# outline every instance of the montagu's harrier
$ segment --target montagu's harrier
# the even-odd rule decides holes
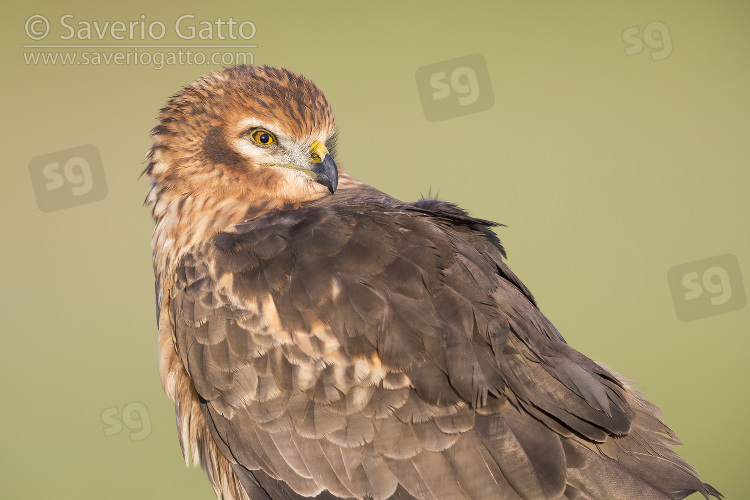
[[[472,217],[455,205],[437,200],[403,203],[339,171],[336,161],[334,116],[322,92],[308,79],[281,68],[238,66],[210,74],[177,93],[160,112],[145,174],[153,184],[147,199],[155,220],[153,244],[159,331],[159,369],[164,390],[175,402],[179,440],[186,460],[203,466],[218,497],[225,499],[518,499],[680,499],[694,492],[720,497],[671,447],[679,440],[660,419],[659,411],[620,376],[571,348],[539,309],[531,293],[505,263],[503,248],[491,228],[495,223]]]

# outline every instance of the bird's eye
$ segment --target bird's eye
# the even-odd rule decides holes
[[[255,128],[250,133],[250,137],[253,142],[259,145],[263,146],[267,146],[272,144],[276,142],[276,138],[274,134],[267,130],[262,128]]]

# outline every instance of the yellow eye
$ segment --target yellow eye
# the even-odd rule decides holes
[[[274,134],[267,130],[262,128],[256,128],[250,132],[250,137],[253,142],[259,145],[263,146],[267,146],[272,144],[276,142],[276,138]]]

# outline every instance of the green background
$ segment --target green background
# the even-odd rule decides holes
[[[671,267],[728,253],[736,254],[747,283],[750,278],[750,164],[750,67],[750,2],[729,2],[464,2],[394,3],[180,2],[168,7],[153,1],[2,4],[2,18],[3,176],[0,185],[2,222],[0,375],[3,390],[0,414],[0,497],[4,499],[149,498],[211,499],[214,495],[202,471],[183,467],[171,403],[161,390],[157,371],[150,214],[142,205],[148,186],[139,176],[156,114],[169,96],[216,66],[174,65],[158,70],[142,65],[26,65],[24,24],[30,15],[43,14],[53,24],[49,41],[60,43],[59,17],[71,13],[76,21],[161,20],[169,29],[161,44],[189,43],[174,36],[173,23],[178,16],[192,13],[197,21],[234,18],[256,23],[254,62],[286,67],[309,77],[326,93],[340,126],[339,161],[349,173],[401,199],[412,200],[431,190],[483,217],[508,224],[498,232],[509,252],[511,266],[534,292],[543,310],[575,348],[636,380],[686,444],[678,450],[727,498],[744,498],[750,429],[748,388],[749,308],[684,323],[676,318],[666,273]],[[496,101],[490,110],[433,123],[424,119],[414,75],[418,67],[475,53],[485,57]],[[101,201],[47,213],[38,209],[28,167],[34,157],[91,143],[100,150],[109,192]],[[641,54],[625,55],[624,29],[664,21],[674,46],[670,57],[653,61],[647,46]],[[129,429],[107,437],[101,412],[133,402],[143,403],[152,429],[147,438],[133,441]],[[217,38],[196,44],[228,43]],[[100,43],[127,44],[107,37]]]

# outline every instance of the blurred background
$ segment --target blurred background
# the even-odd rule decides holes
[[[27,1],[1,7],[4,174],[0,199],[3,226],[0,373],[4,385],[0,427],[0,497],[5,499],[172,498],[203,500],[215,498],[202,470],[184,468],[177,439],[172,404],[162,392],[156,364],[156,334],[150,240],[153,225],[143,201],[149,186],[139,176],[157,111],[173,93],[209,71],[238,63],[281,65],[315,80],[332,104],[340,131],[338,160],[349,173],[401,199],[414,200],[431,191],[470,210],[474,215],[507,224],[497,231],[509,252],[510,265],[535,294],[542,309],[574,347],[636,381],[686,444],[677,450],[729,499],[745,497],[750,401],[748,397],[750,308],[745,307],[750,268],[750,66],[750,3],[744,1],[586,2],[377,2],[367,6],[346,2],[174,2],[171,6],[140,0],[110,4],[72,0],[64,3]]]

